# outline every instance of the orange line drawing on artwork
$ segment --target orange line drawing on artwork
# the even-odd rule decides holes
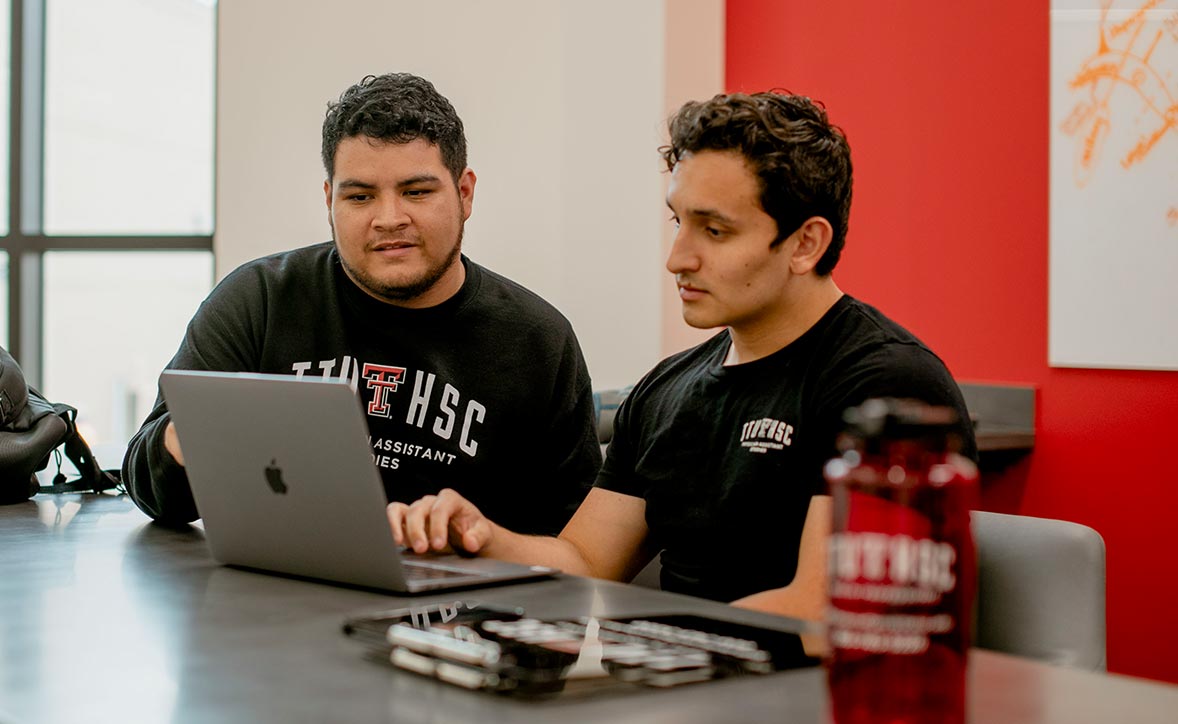
[[[1149,10],[1156,8],[1164,0],[1149,0],[1136,10],[1130,18],[1114,26],[1110,30],[1110,35],[1114,38],[1123,33],[1129,28],[1135,24],[1140,23],[1144,18],[1145,13]],[[1108,3],[1104,9],[1106,12],[1110,3]]]
[[[1178,68],[1157,68],[1153,57],[1160,43],[1178,44],[1178,10],[1163,20],[1163,26],[1149,40],[1148,48],[1141,54],[1137,47],[1147,20],[1147,12],[1156,8],[1164,0],[1145,0],[1127,19],[1115,24],[1109,24],[1108,14],[1113,2],[1108,0],[1102,4],[1100,13],[1098,47],[1080,66],[1067,85],[1072,91],[1083,94],[1060,125],[1061,132],[1077,138],[1074,174],[1077,187],[1084,187],[1091,180],[1109,137],[1112,123],[1112,103],[1115,93],[1120,99],[1126,93],[1135,94],[1140,102],[1141,115],[1138,121],[1144,129],[1133,144],[1119,159],[1120,168],[1127,170],[1146,159],[1164,138],[1173,137],[1178,142],[1178,103],[1166,80],[1178,74]],[[1175,209],[1167,211],[1167,220],[1174,224]],[[1125,100],[1117,100],[1122,108]]]

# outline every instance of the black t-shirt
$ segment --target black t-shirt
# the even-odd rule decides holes
[[[662,551],[663,589],[725,601],[788,584],[795,574],[801,533],[811,497],[827,491],[821,469],[835,453],[844,410],[871,397],[910,397],[958,409],[965,456],[976,457],[972,428],[959,389],[941,361],[915,337],[871,307],[844,295],[815,325],[795,341],[770,356],[740,365],[722,366],[731,344],[727,329],[694,348],[664,360],[635,386],[616,414],[615,432],[596,486],[645,499],[651,546]]]
[[[525,533],[558,534],[585,495],[600,465],[589,375],[571,326],[560,313],[533,293],[463,257],[467,277],[459,292],[441,304],[427,309],[405,309],[383,303],[362,292],[345,274],[331,242],[266,257],[242,266],[218,285],[196,314],[169,368],[259,372],[343,378],[354,386],[365,407],[374,459],[382,474],[388,499],[408,502],[450,486],[476,504],[493,520]],[[131,444],[123,467],[129,494],[145,512],[157,519],[179,521],[197,517],[184,469],[174,464],[161,445],[169,414],[160,399]]]

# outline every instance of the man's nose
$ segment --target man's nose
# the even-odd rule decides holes
[[[666,269],[673,274],[696,271],[699,267],[699,259],[693,248],[684,228],[680,226],[676,231],[666,263]]]
[[[397,196],[386,196],[377,201],[377,212],[373,218],[372,227],[382,229],[393,229],[402,228],[411,224],[411,218],[407,210],[407,204],[403,199]]]

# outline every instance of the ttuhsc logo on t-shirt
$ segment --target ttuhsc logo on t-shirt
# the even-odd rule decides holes
[[[299,378],[317,367],[324,377],[336,376],[356,389],[365,403],[366,412],[370,417],[390,420],[404,420],[404,424],[431,432],[438,440],[457,444],[457,452],[472,458],[476,456],[479,444],[474,434],[485,418],[487,410],[483,404],[468,396],[464,398],[460,391],[448,382],[435,386],[437,379],[435,373],[416,370],[412,378],[412,390],[402,389],[409,381],[408,370],[404,367],[361,362],[345,355],[341,363],[335,359],[316,362],[295,362],[291,368]],[[373,439],[374,458],[379,466],[394,469],[400,466],[400,458],[379,454],[391,452],[399,455],[451,464],[457,455],[442,449],[450,446],[443,444],[436,448],[391,438]]]
[[[741,426],[740,441],[741,446],[753,453],[765,453],[771,450],[781,450],[791,445],[794,430],[793,426],[782,421],[770,418],[761,418],[746,422]]]

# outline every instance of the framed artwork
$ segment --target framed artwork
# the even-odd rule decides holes
[[[1178,0],[1053,0],[1051,14],[1049,316],[1049,361],[1051,366],[1178,370]]]

